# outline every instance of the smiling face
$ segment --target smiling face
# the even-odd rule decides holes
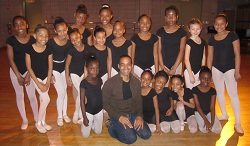
[[[27,33],[26,30],[28,26],[27,22],[23,19],[19,18],[18,18],[17,19],[16,18],[14,22],[13,26],[14,24],[14,29],[17,33],[19,35],[26,34]]]
[[[104,45],[106,41],[106,33],[104,32],[97,32],[95,36],[94,35],[94,39],[95,39],[97,44],[102,45]]]
[[[97,76],[99,73],[99,62],[97,60],[93,60],[95,61],[90,62],[88,66],[87,67],[87,71],[89,76],[93,78],[97,77]]]
[[[100,15],[99,16],[101,21],[103,25],[105,25],[109,24],[113,16],[109,10],[107,9],[103,9],[100,13]]]
[[[78,47],[82,45],[82,41],[81,38],[82,40],[82,35],[78,32],[74,32],[70,34],[69,37],[72,44],[76,47]]]
[[[206,72],[202,72],[199,77],[200,83],[201,86],[206,87],[210,86],[211,81],[212,79],[212,75],[210,73]]]
[[[156,78],[155,79],[155,89],[157,92],[161,92],[165,86],[167,82],[167,79],[165,77],[161,76],[160,76]]]
[[[166,11],[165,18],[167,24],[170,25],[175,25],[177,21],[178,17],[178,16],[175,11],[176,10],[169,9],[171,10]]]
[[[113,33],[116,38],[122,37],[123,36],[125,32],[125,28],[123,24],[121,23],[123,22],[116,22],[114,25]]]
[[[146,72],[144,72],[141,77],[141,81],[142,87],[146,87],[150,85],[152,80],[152,75],[151,77],[150,73]]]
[[[118,65],[119,70],[120,68],[120,73],[121,77],[126,77],[124,76],[128,77],[130,75],[132,68],[132,62],[131,58],[127,57],[122,57],[122,59],[121,57]]]
[[[55,28],[55,32],[57,33],[59,39],[66,39],[67,37],[67,33],[68,29],[65,23],[59,23],[61,24],[57,24]]]
[[[75,23],[79,26],[82,26],[85,22],[87,18],[87,15],[86,14],[77,12],[77,13],[74,14],[75,19]]]
[[[48,34],[48,33],[47,29],[42,28],[38,30],[34,35],[35,38],[37,43],[41,45],[46,45],[47,42],[49,37]]]
[[[215,30],[219,33],[220,33],[226,30],[226,28],[228,24],[228,23],[225,18],[221,17],[217,17],[215,20],[214,25]]]
[[[149,17],[145,16],[144,16],[139,20],[138,25],[141,32],[148,32],[151,26],[151,22]]]
[[[176,92],[181,91],[183,89],[184,85],[184,83],[178,78],[172,78],[171,81],[171,86],[173,91]]]
[[[190,24],[189,27],[189,31],[192,36],[199,36],[200,33],[202,29],[200,25],[201,24]]]

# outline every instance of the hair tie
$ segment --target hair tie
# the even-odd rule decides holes
[[[107,4],[103,4],[102,7],[105,8],[109,8],[109,5]]]
[[[151,68],[146,68],[145,71],[151,71]]]

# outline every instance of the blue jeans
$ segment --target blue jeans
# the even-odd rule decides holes
[[[143,129],[141,129],[137,130],[133,128],[129,128],[127,125],[125,130],[124,126],[119,122],[119,120],[118,119],[112,116],[110,118],[111,125],[108,127],[108,131],[111,137],[118,139],[121,142],[126,144],[130,144],[134,143],[137,139],[137,135],[143,139],[149,139],[151,136],[151,132],[146,122],[144,121]],[[130,120],[130,121],[133,126],[136,118],[136,114],[129,114],[125,116]]]

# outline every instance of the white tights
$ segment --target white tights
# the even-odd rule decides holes
[[[75,101],[75,108],[74,117],[78,117],[78,119],[81,119],[82,118],[82,114],[80,104],[80,84],[83,78],[84,74],[81,77],[76,74],[71,73],[70,76],[74,87],[73,88],[73,94]]]
[[[60,73],[57,71],[53,70],[53,75],[55,79],[54,86],[57,92],[57,96],[58,95],[56,103],[57,105],[58,118],[63,118],[63,116],[67,116],[67,104],[68,100],[67,91],[67,85],[65,75],[65,71],[64,71],[61,73]]]
[[[111,72],[111,77],[115,76],[115,75],[119,73],[112,67]]]
[[[182,72],[182,61],[177,68],[175,74],[176,76],[176,74],[180,74],[181,76]],[[169,79],[165,86],[168,87],[170,79],[170,76]],[[170,69],[165,66],[165,69],[166,67],[169,71]]]
[[[205,124],[203,119],[197,111],[195,113],[195,118],[198,124],[199,128],[200,131],[204,133],[208,133],[210,131],[206,130],[206,127],[204,126]],[[220,122],[217,116],[215,115],[214,123],[212,128],[211,131],[216,134],[220,134],[222,129],[221,123]],[[210,123],[211,121],[211,113],[208,113],[206,116],[206,117]]]
[[[86,112],[86,115],[89,121],[89,125],[86,127],[82,122],[81,125],[81,132],[83,137],[85,138],[89,137],[91,128],[95,131],[96,134],[100,134],[102,131],[103,114],[103,110],[100,111],[100,112],[94,115],[91,114]]]
[[[218,98],[218,103],[219,103],[222,114],[222,116],[228,116],[226,109],[226,102],[224,92],[225,87],[224,87],[226,84],[226,88],[231,101],[231,104],[234,112],[235,118],[235,124],[240,124],[240,103],[238,95],[237,83],[234,77],[235,71],[235,69],[232,69],[228,71],[225,73],[223,73],[214,67],[212,68],[213,80],[213,81],[215,85]]]
[[[12,69],[10,67],[10,76],[13,87],[15,91],[16,97],[16,103],[20,114],[23,121],[23,123],[27,123],[28,121],[26,114],[24,99],[24,93],[23,88],[25,87],[27,94],[28,97],[30,102],[30,106],[31,106],[34,117],[35,122],[37,121],[38,117],[38,105],[35,93],[35,86],[33,82],[30,82],[30,84],[26,86],[26,85],[23,86],[19,85],[17,78]],[[27,72],[20,76],[25,77],[27,73]]]
[[[200,70],[198,73],[194,74],[193,70],[192,73],[193,74],[195,79],[195,83],[194,84],[190,83],[190,77],[187,69],[185,69],[184,74],[186,88],[192,89],[194,87],[200,84],[199,75]]]
[[[46,113],[46,109],[50,101],[50,98],[48,94],[49,89],[45,92],[41,92],[41,91],[35,83],[33,79],[32,81],[35,85],[35,87],[37,91],[39,94],[40,105],[38,113],[38,123],[42,122],[42,121],[44,122],[45,121]],[[46,78],[43,80],[42,80],[38,78],[37,78],[39,82],[41,82],[45,84],[47,80],[47,78]]]
[[[176,110],[176,113],[178,117],[181,124],[184,124],[184,120],[186,119],[186,115],[184,105],[181,105],[177,106],[175,110]],[[194,117],[194,115],[192,115],[187,118],[187,122],[190,133],[194,133],[197,132],[197,123]]]
[[[170,122],[164,121],[160,123],[161,128],[162,132],[166,133],[170,132],[170,127],[172,129],[174,133],[179,133],[181,129],[180,121],[178,120],[177,120]]]

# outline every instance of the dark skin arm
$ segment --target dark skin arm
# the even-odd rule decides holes
[[[83,123],[85,126],[89,126],[89,121],[86,115],[85,99],[85,94],[86,96],[85,89],[81,87],[80,88],[80,102],[83,118]]]
[[[212,125],[208,120],[206,116],[202,110],[200,106],[200,104],[198,98],[196,94],[192,94],[194,95],[195,106],[197,110],[203,119],[205,124],[204,127],[206,127],[207,130],[210,131],[212,127]],[[212,112],[211,113],[212,115]]]

